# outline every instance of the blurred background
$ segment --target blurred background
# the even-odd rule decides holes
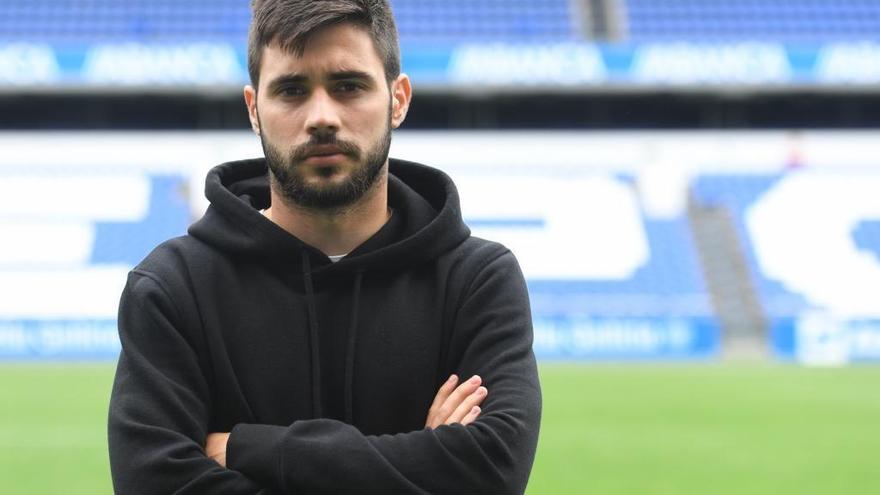
[[[545,401],[541,440],[529,494],[880,493],[876,454],[880,446],[880,122],[880,0],[392,0],[401,36],[403,67],[414,81],[415,97],[407,122],[395,135],[391,155],[432,164],[452,174],[461,191],[464,216],[476,235],[505,243],[517,256],[528,279]],[[105,438],[106,409],[118,346],[115,315],[126,273],[159,242],[180,234],[204,211],[203,175],[217,163],[261,155],[259,141],[250,131],[240,89],[246,82],[247,0],[0,0],[0,385],[0,493],[111,493]]]

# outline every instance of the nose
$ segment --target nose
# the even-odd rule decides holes
[[[340,119],[336,103],[332,97],[323,89],[316,89],[312,94],[307,103],[306,123],[305,123],[307,132],[311,135],[333,133],[338,132],[340,127]]]

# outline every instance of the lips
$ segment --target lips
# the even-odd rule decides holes
[[[336,155],[340,155],[345,154],[343,150],[337,147],[333,146],[320,146],[312,148],[307,156],[310,158],[315,157],[327,157]]]
[[[322,166],[325,165],[339,165],[346,157],[343,151],[337,148],[333,149],[329,149],[314,150],[306,156],[305,161],[314,165]]]
[[[291,161],[295,163],[310,162],[308,163],[324,162],[330,164],[344,161],[346,158],[354,161],[358,160],[360,155],[358,147],[352,143],[334,139],[332,142],[320,142],[322,143],[311,142],[297,147],[292,155]]]

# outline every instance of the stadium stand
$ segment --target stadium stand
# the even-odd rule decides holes
[[[748,268],[755,289],[758,293],[765,315],[769,318],[794,316],[806,308],[807,304],[803,298],[788,291],[779,283],[769,279],[759,267],[746,222],[746,212],[755,200],[771,188],[783,175],[722,175],[702,175],[693,182],[692,194],[695,201],[701,204],[724,208],[730,212],[748,264]]]
[[[403,43],[446,43],[468,41],[561,41],[582,38],[584,33],[620,33],[623,40],[635,42],[682,40],[697,41],[765,40],[780,42],[818,42],[877,38],[880,34],[880,2],[869,0],[829,1],[817,0],[609,0],[602,2],[580,2],[565,0],[392,0]],[[9,0],[0,3],[0,41],[40,41],[54,43],[89,43],[125,40],[143,42],[217,41],[241,43],[246,39],[249,2],[242,0],[191,0],[184,2],[172,0]],[[581,21],[612,24],[597,31],[593,26],[583,26]],[[610,17],[602,14],[615,12],[622,14]],[[582,17],[580,11],[592,12]]]
[[[505,126],[516,120],[523,129],[580,127],[593,118],[629,129],[641,127],[639,114],[661,115],[683,128],[678,119],[704,104],[690,90],[722,82],[738,88],[753,75],[778,74],[778,78],[751,82],[777,91],[786,84],[813,83],[841,98],[837,84],[860,83],[874,89],[880,74],[876,44],[851,43],[841,49],[839,41],[880,40],[880,0],[393,0],[408,70],[421,85],[437,93],[420,93],[414,116],[421,110],[430,129]],[[194,114],[192,127],[217,125],[202,122],[247,122],[241,109],[240,86],[246,79],[244,50],[250,13],[248,0],[8,0],[0,2],[0,70],[0,87],[10,92],[2,102],[8,128],[16,129],[32,115],[40,129],[92,126],[108,129],[149,128],[162,119],[176,120],[172,128],[187,130],[190,125],[175,123],[180,115]],[[615,330],[620,322],[652,328],[651,335],[673,335],[676,325],[713,328],[691,332],[698,339],[730,331],[734,315],[749,315],[742,328],[785,326],[820,306],[762,269],[747,219],[750,208],[785,178],[785,174],[712,174],[696,177],[689,191],[692,205],[670,218],[655,218],[643,211],[637,213],[648,255],[643,264],[626,276],[532,277],[528,280],[541,344],[549,357],[666,357],[670,354],[623,343],[576,345],[583,335],[636,335]],[[152,195],[145,219],[94,223],[95,239],[85,266],[131,265],[162,238],[182,232],[188,220],[187,205],[178,201],[179,178],[151,176]],[[733,125],[755,128],[737,116],[757,100],[746,98],[733,104],[724,98],[712,112],[692,111],[691,128]],[[785,121],[771,120],[773,126],[806,125],[800,116],[814,114],[817,98],[792,97],[765,115],[790,115]],[[675,100],[662,93],[641,101],[639,93],[578,99],[591,91],[636,86],[668,88],[683,83],[684,97]],[[860,251],[880,255],[880,221],[864,221],[855,226],[851,239]],[[826,115],[866,120],[878,108],[855,95],[846,111],[831,98]],[[176,88],[192,98],[143,98],[154,88]],[[714,353],[713,342],[704,340],[700,346],[680,347],[677,356]],[[19,99],[18,88],[46,91],[36,112],[31,108],[39,98]],[[523,90],[523,100],[510,99],[497,87]],[[770,49],[748,50],[749,41],[771,41]],[[67,125],[57,116],[64,107],[74,108]],[[119,98],[106,88],[127,88],[132,92]],[[629,101],[623,112],[608,104],[614,101]],[[741,266],[725,267],[732,255],[741,258]],[[217,101],[234,106],[236,113],[220,110]],[[682,41],[669,50],[655,42]],[[749,294],[745,304],[723,304]],[[479,98],[470,99],[466,91],[478,87]],[[703,42],[729,44],[727,51]],[[568,100],[552,93],[562,87]],[[723,249],[736,242],[740,251]],[[67,87],[86,89],[65,94]]]
[[[532,284],[534,288],[539,289],[556,298],[578,292],[587,297],[580,305],[583,310],[598,314],[605,312],[638,316],[684,316],[708,314],[711,310],[706,299],[700,296],[705,293],[705,287],[686,217],[682,216],[671,220],[644,220],[644,227],[649,247],[649,258],[646,264],[639,268],[630,278],[615,280],[595,280],[571,282],[536,282]],[[656,297],[679,300],[679,304],[637,305],[626,304],[628,299],[643,299]],[[620,296],[624,303],[610,308],[605,299],[590,300],[589,295]]]
[[[636,42],[685,40],[690,41],[713,41],[756,40],[793,43],[802,42],[820,42],[846,40],[877,39],[880,34],[880,2],[869,0],[830,1],[822,0],[627,0],[622,5],[629,40]]]
[[[876,340],[876,327],[880,314],[874,295],[880,284],[880,223],[876,219],[880,213],[875,198],[876,185],[880,183],[880,177],[872,173],[838,173],[790,171],[776,174],[709,174],[699,176],[692,185],[691,195],[695,203],[724,210],[729,213],[743,251],[749,277],[764,316],[771,350],[779,357],[839,362],[877,359],[880,354],[880,340]]]
[[[649,257],[646,263],[627,278],[576,280],[567,281],[555,280],[532,280],[529,284],[533,299],[534,312],[542,314],[550,314],[575,310],[595,315],[631,317],[706,317],[712,313],[686,216],[669,220],[644,220],[644,227],[649,249]]]
[[[150,193],[144,217],[133,221],[103,221],[94,223],[95,235],[91,254],[88,264],[93,266],[105,264],[122,263],[134,266],[148,254],[153,247],[170,238],[183,234],[191,220],[190,207],[186,193],[188,185],[185,179],[179,176],[163,175],[152,175],[147,178],[150,185]]]
[[[571,3],[567,0],[499,0],[486,1],[456,0],[393,0],[392,4],[398,21],[402,42],[422,42],[499,41],[555,41],[572,39],[578,36],[571,10]]]
[[[542,358],[586,359],[686,359],[714,357],[719,350],[719,328],[705,284],[687,218],[683,215],[672,219],[657,220],[642,218],[649,252],[647,261],[629,277],[614,279],[548,280],[534,279],[528,281],[536,332],[535,352]]]
[[[246,40],[249,15],[249,2],[245,0],[190,0],[183,2],[174,0],[11,0],[0,3],[0,41],[37,41],[53,43],[95,43],[104,41],[171,42],[194,41],[219,41],[240,44]],[[497,0],[476,2],[467,0],[393,0],[403,42],[512,41],[564,40],[577,36],[568,0]]]
[[[249,2],[240,0],[190,0],[183,2],[172,0],[92,0],[88,1],[66,0],[11,0],[0,3],[0,40],[36,41],[65,44],[134,41],[142,42],[219,41],[243,42],[247,35],[247,20],[250,16]]]

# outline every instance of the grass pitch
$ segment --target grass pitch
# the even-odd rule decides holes
[[[528,494],[782,494],[880,494],[880,367],[813,369],[776,365],[573,365],[547,364],[540,369],[544,394],[544,412],[539,449]],[[102,494],[111,492],[106,447],[106,412],[113,372],[112,365],[0,365],[0,385],[5,395],[0,407],[0,494]]]

